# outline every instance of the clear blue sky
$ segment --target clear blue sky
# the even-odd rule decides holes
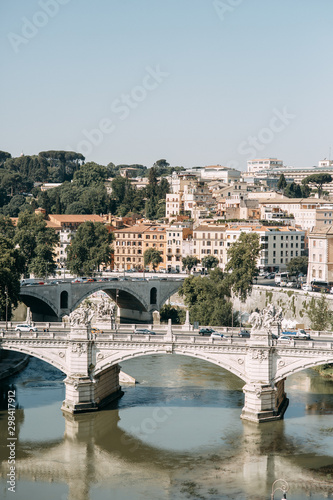
[[[157,159],[164,158],[172,165],[190,166],[215,164],[230,165],[245,171],[247,159],[255,157],[276,157],[293,166],[310,166],[333,153],[332,114],[333,65],[330,57],[333,45],[333,0],[6,0],[1,0],[0,11],[2,73],[0,81],[1,97],[0,149],[17,156],[52,149],[80,150],[90,160],[103,164],[140,163],[150,167]]]

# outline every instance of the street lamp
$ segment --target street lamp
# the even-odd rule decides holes
[[[283,492],[283,495],[282,500],[288,498],[286,497],[286,493],[289,489],[289,486],[287,482],[283,479],[278,479],[276,480],[275,480],[272,486],[271,500],[274,500],[274,493],[279,490]]]
[[[5,316],[6,328],[6,332],[8,329],[8,288],[6,284],[5,289]]]

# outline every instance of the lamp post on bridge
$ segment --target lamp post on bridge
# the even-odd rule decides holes
[[[276,479],[278,480],[274,481],[272,487],[271,500],[274,500],[274,496],[275,492],[279,490],[283,492],[283,495],[282,500],[287,499],[286,494],[289,489],[289,486],[287,482],[283,479]],[[280,485],[276,486],[278,483],[282,483]]]
[[[6,332],[8,329],[8,287],[9,286],[5,285],[5,312]]]

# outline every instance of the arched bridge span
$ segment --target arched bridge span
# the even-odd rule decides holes
[[[119,317],[123,321],[143,322],[147,323],[152,321],[152,311],[159,310],[169,297],[177,291],[183,282],[181,278],[173,279],[129,280],[114,279],[108,281],[98,281],[78,283],[64,282],[57,284],[46,283],[42,285],[21,286],[20,293],[21,300],[31,309],[33,320],[38,321],[61,321],[62,317],[69,314],[78,307],[83,300],[98,291],[104,291],[115,301],[119,309]]]
[[[56,334],[20,334],[10,333],[0,334],[0,348],[26,353],[48,362],[65,373],[66,397],[62,409],[73,413],[96,410],[122,393],[119,384],[119,363],[138,357],[157,354],[174,354],[188,356],[207,361],[226,369],[244,381],[245,404],[242,413],[242,418],[257,422],[281,419],[289,403],[283,387],[285,378],[298,371],[325,363],[333,363],[333,341],[294,341],[289,345],[280,345],[267,334],[258,335],[247,340],[236,338],[221,339],[205,338],[189,334],[185,335],[173,335],[169,328],[165,335],[103,334],[95,337],[91,335],[90,330],[84,327],[74,327],[68,333]]]

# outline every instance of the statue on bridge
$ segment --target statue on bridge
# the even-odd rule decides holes
[[[108,318],[114,314],[115,304],[113,303],[108,299],[104,297],[103,296],[97,306],[97,317],[102,319],[104,318]]]
[[[80,307],[75,310],[71,313],[70,312],[69,318],[71,327],[82,326],[89,326],[93,317],[95,313],[95,308],[90,304],[81,304]]]
[[[249,323],[252,324],[252,333],[261,331],[265,331],[271,334],[272,330],[273,323],[277,323],[277,324],[281,323],[282,319],[282,308],[280,307],[276,309],[274,305],[270,304],[268,307],[259,312],[254,312],[250,315],[249,319]]]

